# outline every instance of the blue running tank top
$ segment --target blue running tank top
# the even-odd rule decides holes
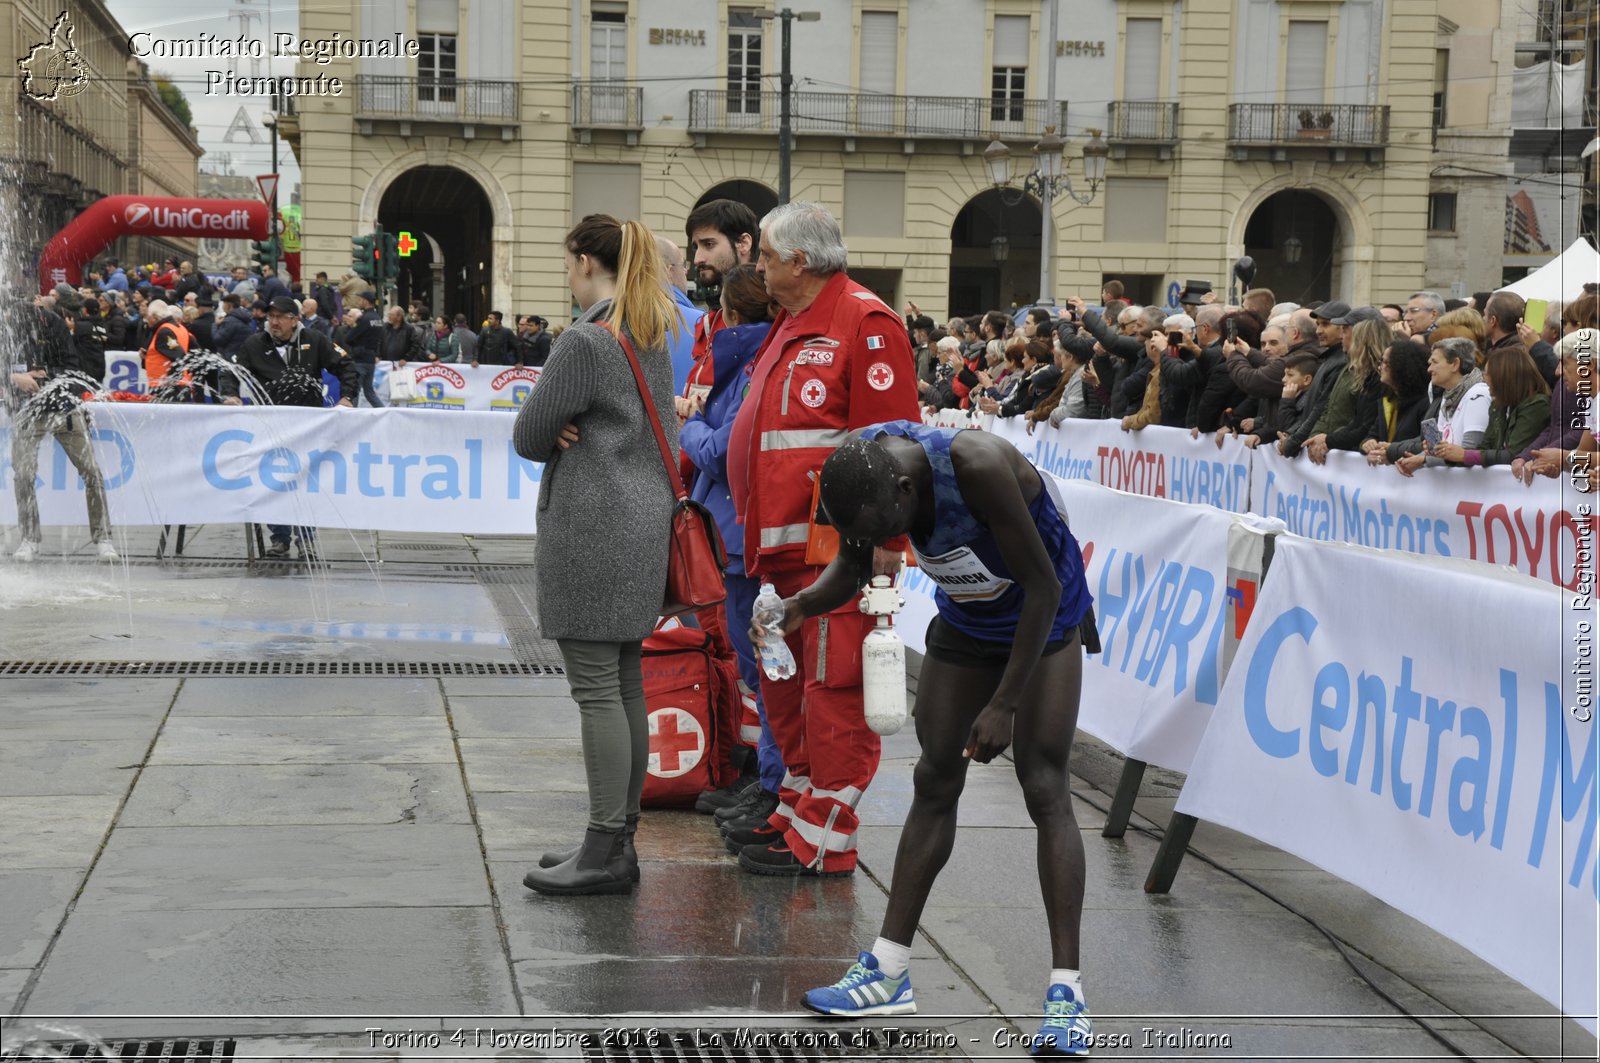
[[[923,449],[932,471],[935,514],[933,535],[924,543],[910,537],[920,568],[936,584],[935,601],[940,616],[953,627],[976,640],[1008,643],[1014,638],[1025,594],[1013,579],[992,532],[973,516],[961,494],[950,454],[951,443],[964,430],[934,427],[903,420],[874,424],[862,430],[863,438],[876,440],[887,434],[916,441]],[[1081,552],[1062,512],[1064,508],[1050,475],[1040,473],[1043,488],[1029,506],[1030,511],[1063,589],[1048,640],[1064,640],[1083,620],[1093,605]]]

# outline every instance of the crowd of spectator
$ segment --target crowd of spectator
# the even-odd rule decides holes
[[[68,319],[86,371],[103,379],[105,350],[147,351],[159,328],[171,324],[188,336],[190,350],[208,350],[234,361],[249,336],[264,331],[268,309],[276,298],[293,298],[300,309],[302,327],[328,337],[349,350],[358,365],[371,365],[380,360],[542,367],[549,354],[552,334],[545,318],[533,313],[516,316],[514,328],[508,328],[500,311],[491,311],[476,329],[464,314],[434,316],[428,304],[416,301],[380,311],[381,300],[368,282],[347,271],[336,283],[321,271],[306,285],[265,266],[253,271],[235,265],[225,278],[197,271],[193,262],[171,259],[126,270],[112,259],[87,271],[84,284],[77,288],[61,283],[45,301]],[[363,384],[370,385],[371,371],[364,372]]]
[[[1591,285],[1569,304],[1551,303],[1538,331],[1525,323],[1526,301],[1511,292],[1480,293],[1469,300],[1446,300],[1437,292],[1420,290],[1402,304],[1352,306],[1344,301],[1280,302],[1269,288],[1249,289],[1236,305],[1225,305],[1205,283],[1189,282],[1177,308],[1135,305],[1122,298],[1122,284],[1110,281],[1095,308],[1074,296],[1061,308],[1032,307],[1016,321],[1000,311],[950,319],[943,327],[908,303],[906,319],[916,358],[920,398],[926,411],[959,410],[1025,420],[1027,431],[1077,418],[1116,418],[1127,432],[1158,424],[1263,447],[1323,464],[1332,450],[1359,452],[1373,465],[1392,465],[1406,477],[1426,466],[1506,466],[1527,483],[1536,472],[1554,475],[1580,447],[1592,450],[1595,332],[1600,323],[1600,296]]]

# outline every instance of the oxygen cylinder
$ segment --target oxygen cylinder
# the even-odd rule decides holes
[[[863,595],[859,606],[863,612],[877,617],[877,625],[864,639],[862,650],[864,712],[866,723],[875,733],[885,736],[895,734],[904,725],[906,718],[906,690],[904,644],[891,624],[891,616],[903,607],[904,602],[888,576],[875,576]]]

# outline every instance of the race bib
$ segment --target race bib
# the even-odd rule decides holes
[[[918,555],[919,565],[930,579],[937,583],[953,601],[991,601],[999,597],[1012,585],[1013,581],[993,574],[970,547],[963,547],[939,556]]]

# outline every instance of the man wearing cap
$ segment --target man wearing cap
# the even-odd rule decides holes
[[[1279,444],[1280,453],[1288,457],[1297,456],[1325,411],[1334,384],[1348,362],[1345,344],[1346,331],[1350,324],[1352,308],[1345,302],[1334,300],[1322,304],[1310,312],[1319,342],[1324,349],[1304,407],[1305,413]],[[1374,308],[1363,308],[1375,317],[1381,316]]]
[[[251,336],[242,347],[238,360],[240,367],[249,371],[277,403],[318,408],[322,407],[321,374],[325,371],[338,378],[340,390],[339,407],[352,408],[359,383],[357,368],[346,351],[327,337],[303,327],[300,305],[290,297],[278,297],[269,304],[265,331]],[[267,556],[280,558],[288,556],[292,532],[299,540],[301,558],[310,560],[315,558],[314,529],[268,524],[271,541]],[[225,405],[240,405],[237,380],[225,374],[221,381]]]
[[[355,311],[355,317],[343,341],[360,380],[360,391],[371,406],[380,407],[386,405],[377,396],[373,384],[373,380],[380,351],[381,327],[375,308],[378,297],[376,291],[367,288],[356,295],[354,307],[348,308],[345,315],[349,318],[351,309]],[[357,404],[357,396],[353,390],[349,395],[353,404]]]

